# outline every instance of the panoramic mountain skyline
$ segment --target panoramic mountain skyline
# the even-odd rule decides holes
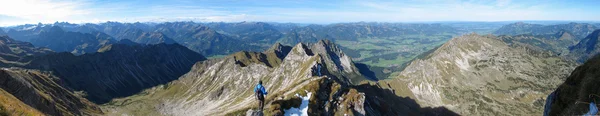
[[[140,116],[330,116],[394,116],[523,115],[597,115],[600,97],[600,18],[598,4],[600,0],[539,0],[397,0],[393,1],[373,0],[333,0],[329,1],[303,0],[270,1],[264,0],[179,0],[159,1],[143,0],[0,0],[0,116],[42,115],[71,116],[112,116],[117,115]]]
[[[253,21],[305,23],[316,23],[320,24],[346,22],[357,22],[361,21],[374,22],[422,22],[445,21],[509,21],[546,20],[587,21],[598,21],[600,16],[594,14],[600,9],[590,4],[599,4],[600,1],[592,0],[569,1],[563,0],[549,0],[541,2],[537,1],[487,0],[478,1],[466,0],[423,0],[381,1],[318,1],[314,0],[302,1],[242,1],[236,0],[216,1],[202,0],[198,1],[186,0],[164,1],[125,1],[111,0],[105,1],[91,0],[23,0],[21,1],[4,1],[0,5],[0,26],[9,26],[30,23],[49,23],[66,21],[76,23],[93,23],[110,21],[131,22],[155,22],[178,21],[213,22],[230,22]]]

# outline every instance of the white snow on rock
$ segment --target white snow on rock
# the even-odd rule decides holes
[[[310,96],[311,98],[312,93],[308,92],[307,95],[308,96],[301,96],[297,94],[295,95],[298,97],[302,98],[302,102],[299,108],[295,108],[293,107],[289,109],[285,109],[284,112],[285,112],[284,116],[308,116],[307,111],[308,111],[308,107]]]

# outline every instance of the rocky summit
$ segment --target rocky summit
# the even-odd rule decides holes
[[[392,88],[400,90],[410,90],[398,94],[401,96],[409,96],[415,98],[420,105],[437,107],[443,106],[460,114],[467,115],[516,115],[541,114],[543,106],[544,97],[560,84],[574,67],[574,63],[543,51],[528,48],[527,46],[506,43],[499,38],[494,36],[485,36],[474,34],[470,34],[454,38],[423,58],[417,59],[410,63],[400,74],[396,79],[386,81],[391,84],[406,84]]]

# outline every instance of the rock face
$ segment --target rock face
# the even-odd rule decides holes
[[[406,87],[395,87],[400,90],[410,90],[410,92],[403,93],[403,96],[410,96],[417,99],[420,104],[426,106],[443,106],[447,107],[451,110],[464,115],[524,115],[541,114],[543,101],[542,97],[546,95],[564,79],[570,70],[574,68],[575,63],[568,61],[544,51],[537,50],[522,44],[509,44],[501,40],[507,38],[499,38],[491,36],[482,36],[474,34],[470,34],[455,38],[444,44],[432,53],[421,59],[417,59],[410,63],[394,82],[397,83],[406,83]]]
[[[76,56],[69,53],[61,53],[53,54],[37,57],[24,67],[49,71],[60,77],[62,83],[68,87],[78,91],[85,91],[89,95],[85,97],[96,103],[104,103],[116,97],[122,97],[134,94],[144,89],[169,82],[176,79],[190,70],[193,64],[199,61],[205,60],[205,57],[182,46],[177,44],[160,44],[144,46],[140,45],[110,44],[99,49],[98,53]]]
[[[350,80],[345,80],[343,81],[348,81],[356,84],[363,80],[361,75],[358,70],[355,66],[354,63],[349,56],[348,56],[336,45],[332,42],[328,40],[322,40],[317,43],[313,45],[311,49],[314,53],[314,54],[318,54],[322,55],[322,56],[325,61],[323,62],[332,62],[334,63],[329,63],[331,68],[328,68],[328,72],[337,72],[331,74],[342,74],[340,75],[335,75],[339,77],[344,77]]]
[[[344,65],[339,63],[352,63],[352,60],[346,61],[340,60],[343,54],[341,51],[334,51],[335,46],[329,42],[323,41],[309,47],[305,44],[299,44],[288,50],[289,47],[278,44],[274,45],[271,49],[261,53],[242,52],[220,59],[213,59],[197,63],[193,66],[192,70],[177,80],[165,85],[158,86],[144,91],[138,95],[115,100],[109,103],[105,108],[107,112],[112,112],[116,114],[136,114],[141,115],[152,114],[175,115],[221,115],[239,110],[245,112],[256,104],[254,96],[253,88],[258,81],[262,80],[269,94],[266,99],[273,99],[277,96],[293,95],[296,90],[317,79],[323,79],[314,76],[311,72],[311,67],[315,66],[318,62],[322,63],[327,71],[323,71],[325,75],[329,76],[332,80],[348,86],[352,81],[347,74],[359,74],[354,65]],[[339,55],[339,57],[333,57],[332,54]],[[257,57],[265,54],[264,58]],[[239,65],[241,61],[245,65]],[[270,60],[259,60],[261,59],[272,59]],[[275,62],[281,60],[280,64]],[[273,55],[267,55],[273,53]]]
[[[576,58],[578,62],[580,62],[582,63],[599,53],[600,53],[600,45],[598,41],[600,40],[600,30],[596,30],[578,43],[577,45],[570,47],[571,53],[570,52],[571,57]]]
[[[9,101],[13,103],[21,101],[29,106],[11,106],[8,108],[16,108],[21,107],[26,108],[30,106],[38,110],[30,110],[23,113],[37,114],[36,112],[38,111],[48,115],[95,115],[102,114],[101,110],[94,104],[78,96],[54,82],[54,81],[59,78],[48,73],[44,73],[36,70],[32,70],[13,68],[9,69],[4,67],[0,72],[0,88],[2,92],[10,93],[8,97],[13,96],[19,100],[15,101]]]
[[[176,42],[204,55],[219,55],[230,54],[234,53],[238,51],[247,50],[257,50],[264,49],[264,47],[253,44],[247,44],[252,42],[244,41],[239,39],[233,38],[224,34],[222,34],[213,29],[206,26],[199,25],[195,24],[181,23],[164,23],[156,26],[155,32],[163,33],[169,37],[173,38]]]
[[[596,107],[600,100],[600,88],[598,84],[600,81],[600,56],[597,56],[587,61],[582,65],[578,67],[567,77],[566,81],[562,84],[556,89],[554,99],[548,100],[550,101],[545,104],[550,106],[546,109],[550,109],[550,111],[546,111],[551,115],[582,115],[589,111],[589,106],[591,102],[595,102]]]

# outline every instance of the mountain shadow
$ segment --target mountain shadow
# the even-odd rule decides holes
[[[368,110],[376,110],[369,112],[382,113],[380,114],[374,114],[377,115],[391,116],[406,115],[412,115],[435,116],[443,115],[448,116],[458,116],[459,114],[450,110],[445,107],[421,107],[414,99],[407,97],[402,97],[395,94],[395,90],[381,88],[379,85],[364,84],[353,87],[360,92],[364,93],[366,97],[365,102],[369,105],[370,109]]]
[[[60,83],[77,91],[83,91],[87,93],[86,98],[93,102],[100,104],[108,102],[113,98],[129,96],[139,92],[144,89],[167,83],[177,79],[190,70],[194,63],[205,60],[205,57],[185,47],[178,44],[163,44],[152,45],[137,45],[111,44],[99,49],[97,53],[87,54],[77,56],[67,52],[51,54],[38,57],[31,61],[26,67],[48,71],[53,71],[51,72],[60,78]]]
[[[372,81],[378,81],[379,79],[376,75],[376,73],[370,69],[368,65],[361,63],[354,63],[354,64],[358,69],[360,73],[368,79]]]

